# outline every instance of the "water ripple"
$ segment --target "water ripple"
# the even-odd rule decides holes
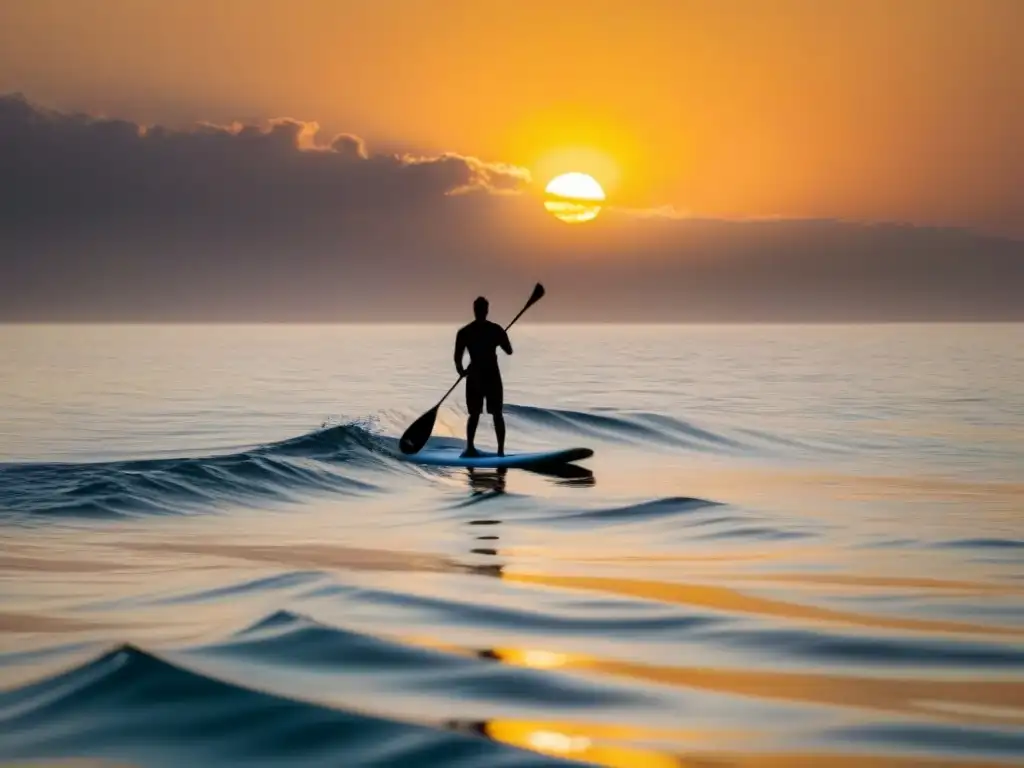
[[[508,417],[519,439],[546,444],[580,434],[597,446],[591,468],[562,476],[420,468],[398,457],[395,434],[410,414],[383,415],[388,428],[353,420],[276,442],[154,460],[0,464],[0,760],[96,759],[150,766],[209,765],[502,766],[565,765],[891,768],[1010,765],[1024,757],[1024,638],[1017,484],[862,471],[859,466],[799,472],[769,462],[781,456],[850,459],[855,441],[833,428],[785,430],[611,408],[511,407]],[[432,444],[460,446],[439,428]]]

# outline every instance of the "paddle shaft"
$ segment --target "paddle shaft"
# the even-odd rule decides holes
[[[505,326],[504,330],[507,332],[510,327],[515,323],[536,300],[531,296],[531,300],[527,302],[515,317]],[[435,407],[435,411],[455,389],[466,375],[464,372],[444,395],[440,399]]]

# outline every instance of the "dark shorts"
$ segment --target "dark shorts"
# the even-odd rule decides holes
[[[466,381],[466,398],[467,408],[470,414],[482,414],[484,407],[484,401],[486,400],[487,413],[498,414],[502,412],[503,404],[503,385],[500,375],[492,376],[476,376],[468,375]]]

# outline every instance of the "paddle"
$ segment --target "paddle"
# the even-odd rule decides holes
[[[399,443],[401,451],[405,454],[414,454],[421,450],[428,440],[433,430],[438,410],[440,406],[462,380],[464,373],[441,398],[436,405],[421,416],[408,428],[402,436]],[[541,284],[537,283],[529,299],[520,311],[505,328],[506,331],[516,322],[523,313],[544,296],[545,290]]]

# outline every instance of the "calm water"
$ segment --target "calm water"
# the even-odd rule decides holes
[[[396,437],[452,383],[452,327],[0,327],[0,762],[87,757],[120,765],[541,766],[577,761],[613,766],[971,766],[1020,764],[1024,751],[1024,326],[704,327],[522,326],[512,332],[516,354],[504,364],[510,450],[589,445],[597,454],[571,476],[425,469],[396,457]],[[439,418],[436,440],[460,440],[464,415],[458,389]],[[490,421],[483,419],[480,443],[493,447]]]

